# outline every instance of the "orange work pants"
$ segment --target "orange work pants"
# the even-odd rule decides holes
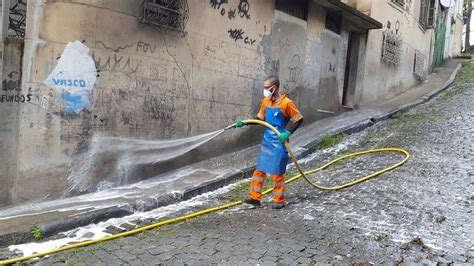
[[[250,184],[250,198],[256,200],[261,201],[262,197],[262,191],[264,187],[265,177],[266,177],[266,173],[259,170],[255,170]],[[285,202],[285,197],[284,193],[285,187],[284,188],[285,180],[284,175],[272,175],[273,182],[274,188],[273,193],[274,203],[281,203]]]

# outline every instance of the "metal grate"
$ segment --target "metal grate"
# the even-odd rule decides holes
[[[405,0],[391,0],[391,2],[396,4],[400,6],[400,7],[404,7],[405,3]]]
[[[397,34],[391,33],[387,31],[383,33],[383,39],[382,56],[381,58],[383,62],[397,66],[400,64],[401,50],[402,41],[401,37]]]
[[[427,28],[432,28],[434,27],[435,9],[436,8],[435,4],[435,0],[422,0],[421,3],[421,9],[419,22],[423,25],[424,28],[429,29]]]
[[[414,69],[414,74],[417,76],[421,79],[423,78],[424,74],[424,70],[426,57],[425,56],[421,51],[417,50],[415,50]]]
[[[187,0],[143,0],[143,13],[140,22],[153,25],[168,29],[184,32],[186,24],[189,18],[189,10]]]
[[[307,20],[309,7],[309,0],[276,0],[275,3],[275,9],[283,12],[295,17],[299,18],[303,20]]]
[[[26,22],[27,8],[27,0],[17,0],[17,2],[10,7],[9,16],[9,26],[8,24],[9,29],[8,36],[13,36],[21,38],[25,37]]]

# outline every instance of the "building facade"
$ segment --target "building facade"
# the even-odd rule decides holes
[[[3,0],[3,26],[9,18],[9,28],[3,27],[2,59],[3,99],[0,105],[0,147],[4,152],[0,157],[0,205],[47,197],[55,198],[70,190],[72,170],[92,148],[93,139],[98,135],[143,139],[177,139],[214,131],[233,123],[236,118],[254,117],[262,99],[263,81],[267,75],[280,75],[283,91],[295,101],[305,116],[306,123],[391,97],[409,89],[429,73],[434,47],[434,19],[437,1],[405,1],[271,0],[116,0],[32,1]],[[260,139],[249,129],[227,134],[170,164],[175,168],[244,146],[255,144]],[[89,193],[103,180],[119,180],[114,185],[124,184],[123,178],[115,178],[117,157],[101,163],[104,169],[92,179],[74,193]],[[128,180],[137,180],[156,175],[170,169],[150,164],[130,172]]]

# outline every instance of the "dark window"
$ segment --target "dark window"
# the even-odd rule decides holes
[[[185,26],[188,19],[188,9],[187,0],[143,0],[143,12],[141,20],[143,23],[150,24],[164,28],[181,31],[184,31]]]
[[[27,0],[18,0],[16,1],[10,2],[10,6],[8,30],[7,35],[10,36],[14,36],[20,38],[24,38],[25,36],[26,25],[27,7]]]
[[[341,33],[342,17],[335,13],[331,12],[328,11],[326,14],[326,19],[325,28],[329,30],[338,34],[340,34]]]
[[[404,7],[405,3],[405,0],[391,0],[391,2],[396,4],[400,6],[400,7]]]
[[[299,18],[303,20],[307,20],[309,7],[309,0],[276,0],[275,5],[275,9],[283,12],[295,17]]]
[[[432,28],[434,27],[434,23],[435,5],[435,0],[422,0],[421,7],[420,17],[419,21],[423,26],[425,29]]]

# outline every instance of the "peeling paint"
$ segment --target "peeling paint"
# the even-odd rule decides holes
[[[59,92],[66,105],[63,111],[66,112],[73,112],[77,113],[91,104],[89,99],[93,86],[95,85],[97,72],[96,70],[94,61],[89,54],[89,48],[80,42],[76,41],[72,43],[68,43],[62,54],[56,67],[45,81],[45,84],[54,88]]]

